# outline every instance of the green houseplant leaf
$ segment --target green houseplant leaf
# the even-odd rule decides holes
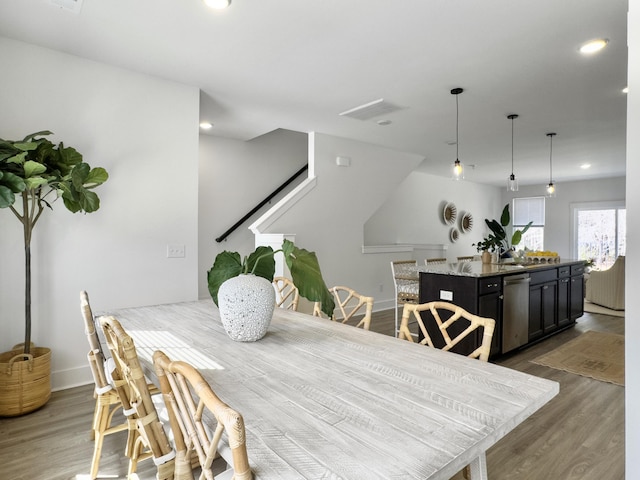
[[[221,285],[227,280],[241,274],[253,274],[272,281],[275,273],[275,253],[282,252],[291,273],[293,283],[299,290],[300,295],[313,302],[317,301],[321,302],[323,312],[331,317],[336,304],[323,279],[316,254],[297,247],[289,240],[285,240],[281,249],[274,252],[271,247],[260,246],[247,257],[242,260],[240,254],[236,252],[223,251],[216,256],[213,266],[207,273],[208,287],[210,294],[216,305],[218,305],[218,292]]]

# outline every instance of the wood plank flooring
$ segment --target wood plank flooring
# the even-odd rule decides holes
[[[487,456],[489,478],[493,480],[624,480],[624,387],[617,386],[531,363],[532,359],[589,330],[624,334],[624,318],[585,313],[576,326],[536,345],[496,361],[504,366],[560,382],[560,394],[544,407],[489,450]],[[38,411],[22,417],[0,419],[0,480],[87,480],[93,447],[89,434],[94,404],[91,386],[83,386],[54,393],[49,403]],[[125,432],[106,437],[101,461],[100,478],[125,479],[127,465],[122,450]],[[394,324],[393,310],[374,313],[371,330],[393,336]],[[138,475],[141,480],[155,479],[155,469],[149,460],[139,464]],[[459,473],[454,480],[464,478]],[[402,447],[390,445],[390,449]]]

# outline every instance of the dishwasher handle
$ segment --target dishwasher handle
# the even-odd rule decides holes
[[[529,274],[519,274],[521,275],[516,275],[504,277],[504,286],[510,285],[513,284],[530,283],[530,278]]]

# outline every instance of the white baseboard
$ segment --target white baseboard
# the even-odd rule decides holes
[[[57,391],[94,383],[93,382],[93,377],[89,365],[85,366],[62,370],[52,372],[51,377],[52,391]]]

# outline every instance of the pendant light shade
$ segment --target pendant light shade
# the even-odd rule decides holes
[[[550,177],[549,182],[546,188],[546,197],[556,197],[556,187],[553,182],[552,175],[552,143],[553,137],[557,133],[546,133],[550,140],[550,152],[549,161],[550,169],[549,167],[550,173]]]
[[[515,176],[514,171],[514,120],[519,116],[516,114],[511,114],[506,117],[511,120],[511,148],[511,173],[507,181],[507,191],[518,191],[518,182]]]
[[[463,92],[463,88],[455,88],[451,90],[451,94],[456,96],[456,159],[453,165],[453,174],[452,178],[455,180],[459,180],[464,179],[464,168],[462,164],[459,159],[459,125],[458,102],[458,96]]]

